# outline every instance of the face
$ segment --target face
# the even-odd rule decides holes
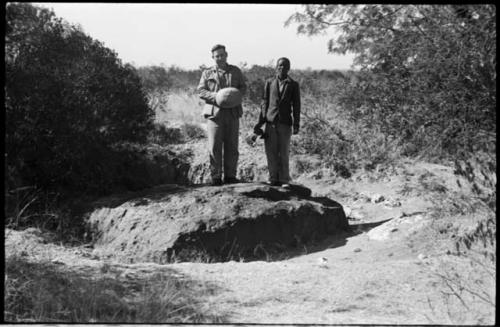
[[[212,57],[217,65],[219,66],[224,65],[227,63],[227,52],[223,49],[218,49],[212,52]]]
[[[281,77],[286,77],[290,69],[290,65],[289,64],[286,60],[281,59],[277,62],[276,69],[276,73]]]

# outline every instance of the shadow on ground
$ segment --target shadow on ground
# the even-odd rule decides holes
[[[305,243],[293,247],[283,248],[279,251],[272,252],[270,250],[268,254],[264,259],[268,261],[276,261],[287,260],[304,255],[323,251],[329,249],[341,247],[347,244],[347,239],[366,232],[384,223],[385,223],[392,219],[381,220],[383,221],[350,225],[347,231],[342,231],[336,234],[327,237],[320,241]],[[249,260],[247,261],[254,261],[259,259]]]

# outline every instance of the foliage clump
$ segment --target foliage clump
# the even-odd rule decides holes
[[[152,125],[153,113],[149,107],[135,68],[127,64],[122,64],[115,53],[87,35],[79,28],[60,19],[50,10],[23,3],[9,3],[6,8],[5,64],[6,68],[5,101],[6,119],[6,160],[9,174],[6,187],[12,189],[21,185],[35,185],[44,189],[102,192],[106,183],[112,183],[114,178],[103,155],[109,151],[111,145],[120,142],[144,142]]]
[[[496,120],[496,9],[493,5],[306,5],[302,12],[297,12],[289,18],[286,24],[297,23],[298,34],[315,35],[333,28],[338,32],[337,37],[330,40],[328,46],[330,53],[342,54],[351,53],[355,55],[354,63],[361,69],[350,76],[338,90],[338,103],[351,120],[370,128],[378,127],[387,137],[391,136],[408,149],[406,154],[440,158],[452,157],[480,150],[491,152],[495,150]]]

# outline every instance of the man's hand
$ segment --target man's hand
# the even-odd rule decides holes
[[[216,104],[216,98],[217,92],[211,92],[211,99],[213,102],[213,104]]]
[[[297,126],[293,126],[293,135],[297,135],[299,131],[299,127]]]

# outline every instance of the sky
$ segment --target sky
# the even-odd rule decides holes
[[[351,69],[352,55],[340,56],[327,53],[327,43],[333,34],[310,37],[296,34],[296,23],[284,28],[284,22],[296,11],[300,10],[300,5],[290,4],[255,4],[159,3],[78,3],[32,3],[53,10],[55,14],[73,24],[79,24],[86,33],[117,53],[122,62],[140,66],[161,65],[170,66],[174,65],[184,69],[198,69],[200,65],[212,66],[213,62],[210,50],[212,46],[219,43],[226,46],[229,63],[240,66],[245,62],[249,66],[274,64],[279,57],[288,57],[291,61],[292,69]]]

